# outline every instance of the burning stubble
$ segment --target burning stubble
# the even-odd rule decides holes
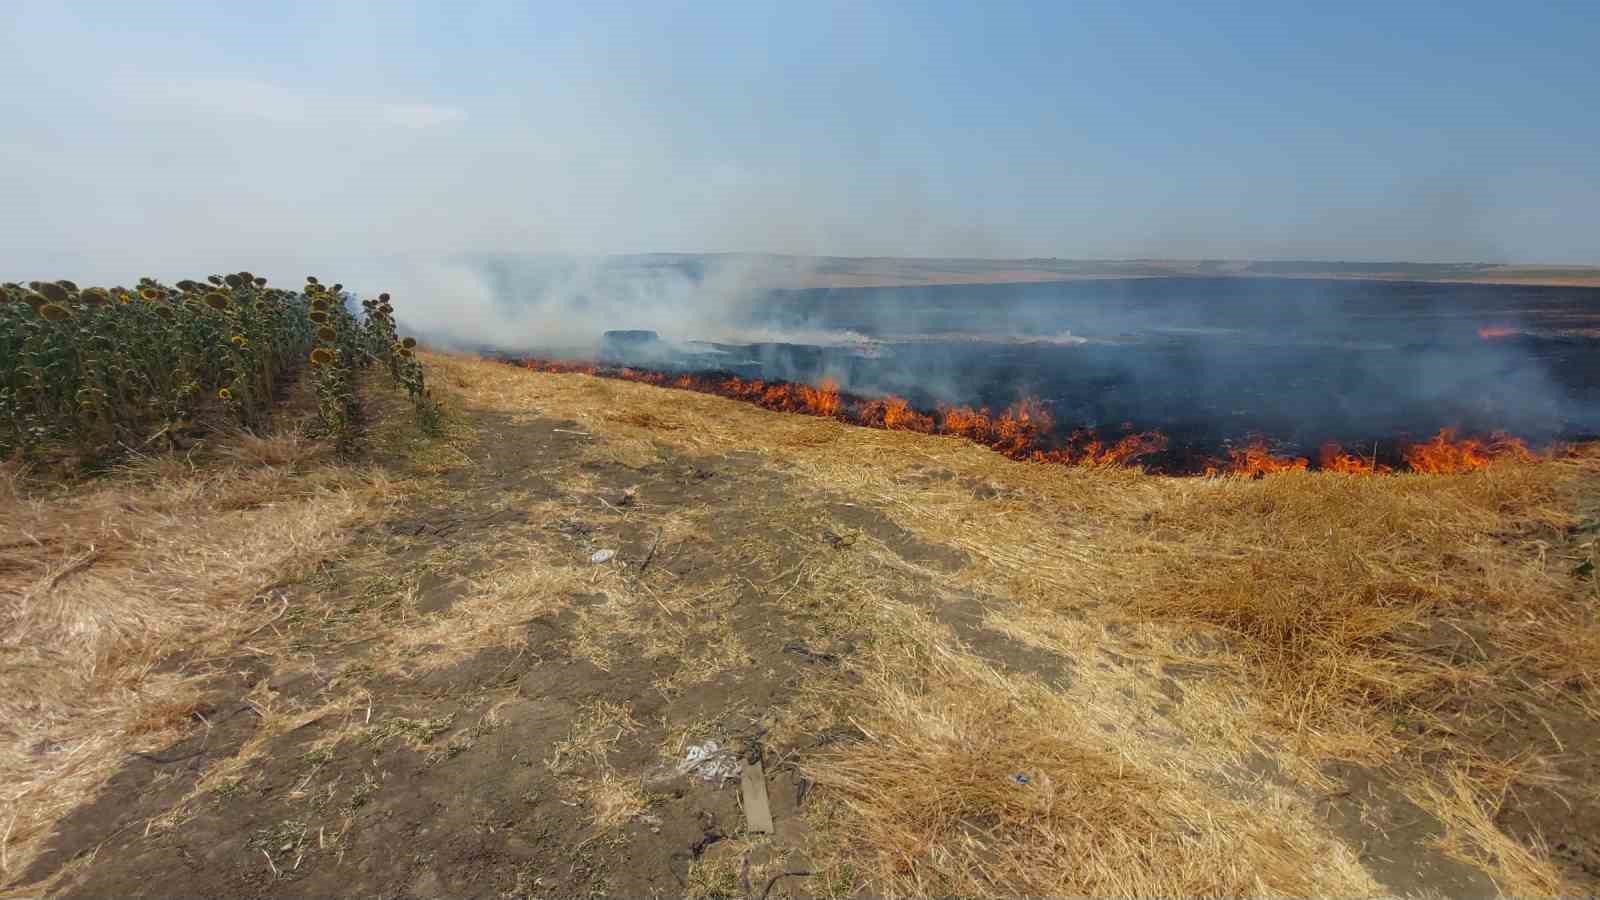
[[[1302,469],[1357,473],[1468,471],[1505,458],[1527,458],[1600,433],[1600,372],[1592,372],[1596,339],[1580,326],[1600,293],[1593,289],[1232,278],[1155,278],[1025,284],[973,284],[886,288],[781,288],[783,284],[827,282],[827,261],[760,257],[658,256],[585,261],[487,259],[420,270],[418,322],[410,323],[443,344],[533,360],[547,371],[583,371],[685,387],[874,427],[964,436],[1018,459],[1073,465],[1136,464],[1163,474],[1259,474]]]
[[[1126,425],[1120,435],[1103,435],[1093,429],[1076,429],[1062,436],[1049,410],[1036,398],[1025,398],[999,412],[968,406],[951,406],[918,412],[902,397],[862,398],[841,393],[836,382],[825,378],[819,386],[698,374],[678,374],[634,368],[531,359],[514,361],[517,366],[544,373],[592,375],[720,396],[747,402],[771,410],[834,419],[857,426],[962,437],[1017,460],[1043,464],[1093,467],[1137,465],[1165,474],[1240,475],[1249,477],[1312,469],[1356,475],[1390,474],[1400,469],[1427,474],[1453,474],[1479,470],[1501,461],[1529,462],[1564,454],[1566,445],[1555,445],[1536,452],[1520,439],[1500,432],[1486,437],[1463,436],[1446,427],[1426,441],[1401,443],[1389,449],[1399,459],[1394,463],[1380,462],[1376,450],[1370,456],[1348,451],[1336,442],[1324,442],[1315,459],[1278,452],[1261,435],[1218,456],[1188,462],[1162,457],[1170,441],[1159,431],[1134,432]]]

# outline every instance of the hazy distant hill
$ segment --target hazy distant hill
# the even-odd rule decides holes
[[[903,258],[871,257],[810,257],[752,254],[650,254],[609,258],[605,268],[614,273],[672,272],[698,280],[715,272],[731,277],[747,287],[866,287],[927,284],[1034,282],[1103,278],[1196,276],[1330,278],[1600,286],[1600,266],[1545,266],[1509,264],[1315,261],[1185,260],[1138,259],[1126,260]]]

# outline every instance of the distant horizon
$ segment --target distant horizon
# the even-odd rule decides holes
[[[1005,262],[1081,262],[1104,263],[1131,262],[1228,263],[1292,263],[1358,265],[1368,266],[1391,265],[1454,267],[1471,266],[1513,268],[1600,269],[1600,262],[1580,263],[1530,261],[1497,261],[1470,259],[1430,260],[1398,258],[1387,259],[1298,256],[1033,256],[862,254],[819,253],[809,254],[770,251],[724,250],[701,251],[665,250],[661,251],[629,251],[587,254],[573,254],[512,251],[473,251],[466,255],[495,256],[522,256],[564,258],[691,257],[743,256],[794,259],[882,260],[915,262],[960,261]]]
[[[483,291],[482,273],[520,262],[535,269],[518,273],[515,278],[554,279],[561,283],[597,277],[608,278],[611,288],[633,293],[669,275],[677,290],[702,280],[715,284],[718,291],[739,290],[945,286],[1141,278],[1194,278],[1366,280],[1600,288],[1600,265],[1511,262],[1212,257],[1035,257],[805,254],[754,251],[575,253],[494,251],[423,254],[400,252],[364,255],[324,254],[221,253],[196,266],[192,259],[134,259],[60,251],[0,260],[0,280],[19,281],[67,277],[89,284],[110,285],[149,276],[168,281],[231,269],[249,269],[286,285],[309,273],[336,276],[359,290],[419,290],[474,294]]]

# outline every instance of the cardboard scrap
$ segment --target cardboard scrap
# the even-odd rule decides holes
[[[747,822],[747,829],[750,833],[771,834],[774,830],[763,765],[758,759],[753,762],[745,759],[741,771],[741,793],[743,806]]]

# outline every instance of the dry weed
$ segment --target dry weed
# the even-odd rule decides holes
[[[1510,897],[1564,896],[1568,890],[1541,840],[1527,846],[1508,835],[1495,823],[1505,797],[1506,784],[1502,783],[1497,791],[1461,767],[1451,767],[1438,782],[1421,786],[1412,796],[1412,800],[1438,817],[1445,827],[1445,835],[1436,843],[1448,855],[1481,868],[1493,878],[1502,892]]]
[[[841,809],[821,813],[839,834],[838,860],[853,861],[886,896],[969,895],[1030,895],[1370,894],[1377,890],[1352,853],[1321,833],[1302,811],[1277,803],[1247,804],[1186,773],[1173,761],[1122,752],[1121,741],[1081,714],[1072,698],[1025,678],[1001,673],[969,655],[953,651],[938,635],[903,621],[905,639],[878,645],[850,720],[865,738],[823,755],[808,768]]]
[[[608,769],[596,780],[585,785],[591,822],[599,830],[612,830],[627,824],[646,812],[650,806],[639,780],[621,777]]]
[[[8,875],[21,870],[34,857],[53,822],[88,797],[119,764],[130,739],[157,743],[192,723],[177,711],[190,702],[193,687],[181,677],[152,671],[158,660],[182,648],[213,645],[250,618],[276,613],[280,600],[256,594],[264,586],[300,566],[340,550],[355,524],[375,514],[393,490],[383,476],[316,462],[319,454],[288,438],[253,438],[220,448],[218,464],[196,468],[173,456],[135,461],[124,475],[69,489],[28,489],[14,474],[0,482],[0,649],[8,659],[0,684],[0,777],[12,818],[5,847]]]
[[[605,766],[606,756],[621,738],[638,730],[641,724],[633,718],[631,704],[617,702],[602,698],[588,702],[576,715],[568,737],[554,744],[552,756],[544,762],[549,770],[558,774],[569,774],[587,766],[601,768]]]
[[[529,619],[561,610],[573,594],[593,589],[577,568],[552,565],[533,555],[506,564],[482,578],[473,581],[469,595],[454,604],[447,615],[423,618],[402,628],[389,623],[393,631],[384,665],[387,672],[413,672],[445,669],[486,649],[520,644]],[[419,653],[420,648],[429,648],[426,654]]]

